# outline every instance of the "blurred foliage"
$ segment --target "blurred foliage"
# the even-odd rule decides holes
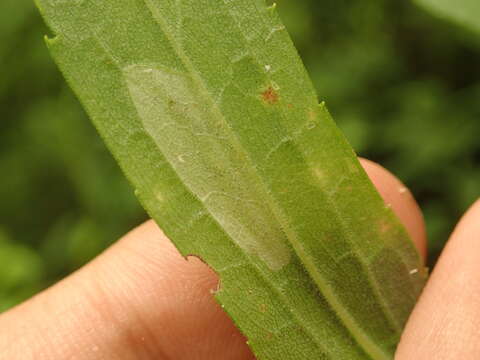
[[[432,265],[462,213],[480,194],[480,38],[431,15],[407,1],[383,0],[360,1],[332,0],[278,0],[278,7],[311,74],[321,99],[326,101],[335,118],[359,154],[381,163],[394,172],[410,187],[422,206],[427,222]],[[0,8],[0,172],[0,311],[17,303],[81,266],[128,230],[146,218],[131,189],[54,65],[42,40],[42,35],[48,32],[30,0],[1,0]]]
[[[453,21],[474,31],[480,32],[480,2],[477,0],[459,0],[455,1],[447,0],[416,0],[417,3],[432,12],[443,18]]]
[[[0,276],[0,311],[24,299],[76,269],[92,258],[125,232],[146,219],[146,215],[135,198],[131,189],[62,78],[50,57],[43,41],[43,35],[48,33],[31,0],[1,0],[0,5],[0,65],[2,69],[0,85],[0,110],[2,117],[0,124]]]

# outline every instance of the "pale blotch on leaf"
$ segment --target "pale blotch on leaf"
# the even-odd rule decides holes
[[[195,79],[177,71],[153,66],[133,65],[123,68],[124,79],[131,99],[141,120],[144,130],[152,139],[168,162],[175,170],[189,190],[203,205],[205,209],[219,224],[236,244],[247,252],[258,256],[271,271],[278,271],[289,263],[292,255],[288,242],[279,221],[268,205],[256,200],[265,198],[264,191],[256,177],[255,168],[248,169],[248,159],[232,135],[225,118],[208,93]],[[272,104],[278,102],[278,93],[270,86],[263,95],[265,101]],[[157,200],[163,201],[161,194],[157,194]]]
[[[328,179],[326,174],[325,174],[324,170],[318,167],[316,167],[311,170],[313,170],[313,174],[321,183],[325,183],[327,180]]]
[[[156,200],[157,200],[161,203],[163,203],[165,200],[163,195],[160,191],[156,191],[158,192],[155,192],[155,196]]]

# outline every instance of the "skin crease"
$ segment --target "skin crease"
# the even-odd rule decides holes
[[[196,258],[183,259],[154,223],[150,221],[135,229],[88,265],[46,291],[0,316],[0,359],[19,360],[117,360],[141,359],[210,360],[245,360],[254,359],[242,336],[210,294],[219,284],[214,272]],[[459,225],[410,320],[400,345],[396,360],[427,359],[480,359],[479,343],[476,337],[479,331],[480,313],[480,262],[479,222],[480,204],[476,205]],[[426,252],[425,230],[421,213],[414,199],[399,181],[379,165],[362,159],[362,164],[387,203],[391,204],[410,233],[422,254]]]

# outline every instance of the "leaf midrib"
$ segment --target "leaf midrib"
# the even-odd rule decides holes
[[[378,281],[373,276],[372,272],[364,260],[362,256],[357,256],[361,266],[365,273],[370,284],[372,284],[372,288],[389,322],[399,334],[401,332],[402,328],[396,319],[381,293],[380,292],[380,287]],[[349,244],[353,247],[354,251],[357,255],[360,253],[360,249],[356,245],[354,240],[348,231],[347,232],[348,227],[343,220],[341,216],[338,215],[337,207],[334,201],[326,194],[325,198],[327,203],[334,209],[337,216],[338,221],[337,221],[343,230],[342,233],[350,239]],[[253,54],[258,64],[262,65],[259,59],[258,52],[255,47],[251,47],[247,40],[244,45],[249,48],[251,54]],[[280,108],[281,114],[285,119],[287,115],[284,108]],[[241,26],[235,20],[235,24],[242,34],[243,34]],[[305,163],[309,164],[305,157],[301,154],[302,158],[304,159]],[[318,189],[324,193],[327,192],[319,186]],[[407,269],[407,266],[402,257],[402,261]],[[314,266],[314,271],[318,272]],[[274,5],[272,9],[276,9]],[[323,102],[321,106],[325,106]],[[229,12],[231,14],[230,9]]]
[[[247,161],[249,172],[257,182],[264,195],[271,210],[279,225],[284,231],[290,243],[301,261],[307,269],[310,276],[317,285],[321,291],[320,292],[325,298],[346,328],[364,351],[375,359],[390,359],[390,355],[386,353],[368,336],[364,332],[360,326],[358,326],[354,318],[336,298],[335,292],[332,288],[323,278],[316,268],[315,264],[310,255],[303,248],[295,232],[291,229],[281,208],[277,205],[275,201],[269,194],[268,189],[255,167],[250,157],[233,131],[207,89],[206,85],[181,47],[179,47],[169,30],[169,27],[159,11],[155,11],[155,5],[149,4],[150,0],[142,0],[159,26],[186,69],[190,74],[200,93],[210,104],[213,110],[225,126],[230,137],[232,144],[235,148]],[[194,194],[199,201],[204,203]],[[303,322],[299,323],[304,327]],[[311,335],[314,340],[315,336]],[[321,348],[320,344],[316,345]],[[275,290],[275,286],[271,285]]]

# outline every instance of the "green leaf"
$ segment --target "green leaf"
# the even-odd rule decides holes
[[[415,0],[417,3],[433,13],[441,17],[455,22],[468,28],[475,31],[480,32],[480,1],[476,0],[460,0],[456,1],[448,0]]]
[[[258,359],[391,359],[406,320],[424,284],[426,275],[421,260],[405,230],[377,193],[361,167],[353,151],[335,125],[324,105],[319,105],[314,89],[274,7],[268,7],[263,0],[38,0],[39,9],[57,36],[47,43],[55,59],[136,190],[144,206],[183,254],[199,256],[221,276],[221,288],[215,296],[247,337]]]

